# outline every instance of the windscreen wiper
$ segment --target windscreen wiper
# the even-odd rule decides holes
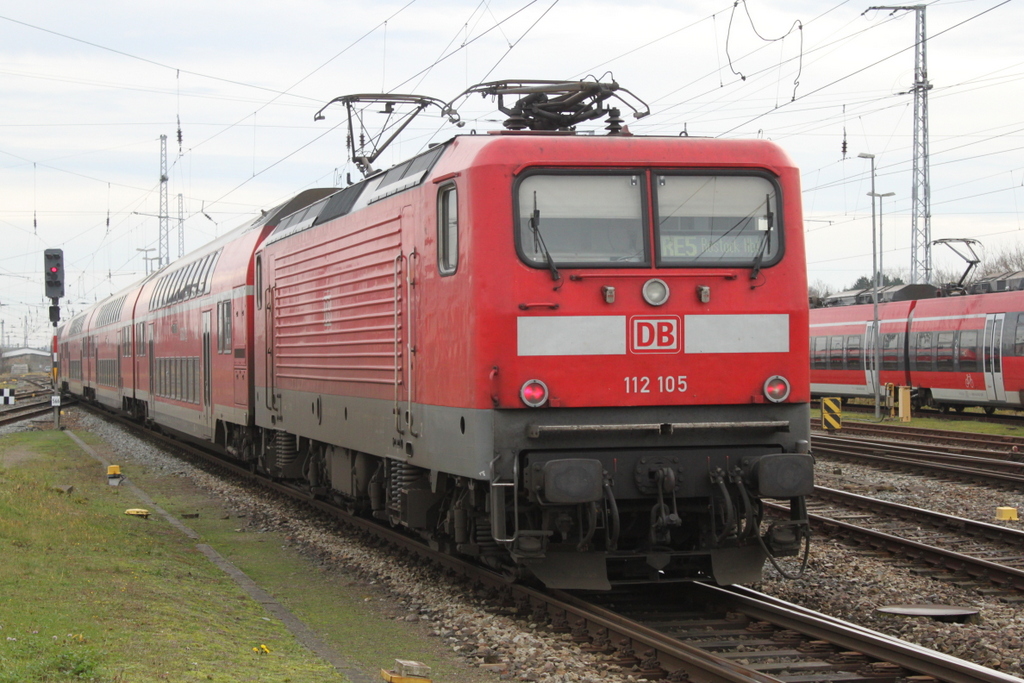
[[[750,277],[751,280],[755,280],[759,276],[762,262],[766,252],[770,250],[771,244],[771,236],[774,220],[774,215],[770,208],[770,194],[766,194],[766,210],[765,219],[767,227],[757,253],[753,261],[753,265]]]
[[[545,243],[539,226],[540,222],[540,212],[537,203],[537,191],[533,192],[533,201],[534,207],[529,221],[529,225],[534,237],[534,252],[541,251],[545,257],[553,280],[557,281],[562,278]]]

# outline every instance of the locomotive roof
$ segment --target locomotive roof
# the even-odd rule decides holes
[[[554,131],[496,131],[484,134],[458,135],[384,171],[378,172],[345,188],[328,190],[317,200],[283,208],[279,213],[282,218],[265,243],[270,244],[422,184],[448,148],[460,147],[472,157],[460,160],[462,164],[508,162],[511,149],[522,149],[526,156],[540,165],[583,165],[597,160],[608,165],[652,165],[679,164],[681,151],[686,150],[688,158],[698,158],[706,165],[740,168],[764,167],[777,169],[794,167],[787,155],[776,144],[763,140],[720,140],[711,138],[616,135],[594,136]]]

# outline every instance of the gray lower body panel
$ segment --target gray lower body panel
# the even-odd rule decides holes
[[[271,411],[266,406],[264,389],[258,388],[256,392],[256,425],[264,428],[282,430],[325,443],[374,455],[401,459],[419,467],[443,471],[465,477],[483,480],[489,479],[494,452],[493,432],[494,411],[413,404],[411,408],[412,425],[405,424],[404,414],[408,404],[402,404],[402,422],[396,421],[394,401],[279,390],[277,399],[280,411]]]

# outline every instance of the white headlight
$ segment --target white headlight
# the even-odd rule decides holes
[[[654,278],[648,281],[643,285],[642,294],[645,301],[651,305],[656,306],[660,306],[667,302],[670,292],[667,284],[661,279]]]

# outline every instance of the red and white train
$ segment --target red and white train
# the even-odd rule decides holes
[[[938,297],[936,288],[906,287],[909,296],[922,297],[878,304],[880,354],[876,355],[873,306],[869,304],[816,308],[811,311],[810,333],[812,393],[817,396],[874,397],[875,356],[880,355],[879,383],[911,387],[915,405],[961,410],[967,407],[982,407],[988,414],[998,409],[1021,409],[1024,393],[1024,293],[1016,291]]]
[[[787,156],[771,142],[506,131],[459,136],[349,187],[308,191],[67,321],[59,330],[60,379],[67,391],[195,440],[209,442],[257,469],[416,533],[432,544],[554,587],[606,589],[613,583],[705,579],[726,583],[757,581],[767,555],[796,555],[807,536],[804,497],[814,485],[809,440],[808,316],[798,172]],[[764,498],[791,500],[791,519],[762,525]]]

